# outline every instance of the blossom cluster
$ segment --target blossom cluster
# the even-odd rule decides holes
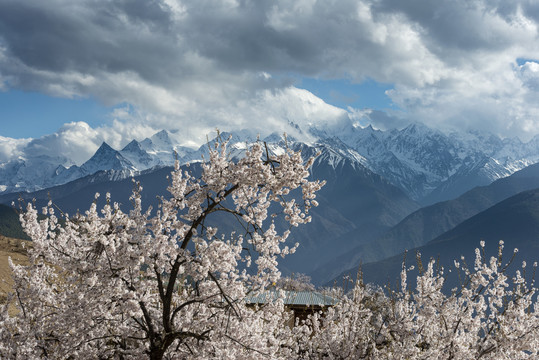
[[[315,314],[305,323],[294,328],[296,354],[303,359],[506,359],[539,359],[539,307],[533,279],[528,283],[525,278],[526,262],[511,278],[507,275],[508,269],[514,258],[506,264],[502,263],[503,242],[500,243],[498,256],[485,260],[484,241],[477,250],[473,270],[456,261],[457,270],[461,272],[462,284],[448,292],[443,289],[446,278],[442,269],[436,270],[435,261],[431,260],[426,267],[417,277],[415,288],[408,288],[407,273],[410,269],[403,266],[401,281],[401,290],[390,294],[358,282],[349,296],[343,296],[338,304],[323,314]],[[538,265],[534,264],[533,273]]]

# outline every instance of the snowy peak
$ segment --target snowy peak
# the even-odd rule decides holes
[[[218,136],[211,140],[210,143],[214,143],[218,139],[224,140],[228,140],[230,145],[238,142],[247,143],[252,143],[256,141],[258,137],[256,133],[252,131],[245,129],[232,132],[220,132]]]
[[[133,140],[121,150],[122,153],[126,153],[141,154],[145,153],[145,152],[142,148],[139,142],[135,140]]]
[[[267,143],[277,144],[284,145],[290,144],[298,141],[297,139],[292,136],[282,133],[273,132],[262,140],[263,141]]]
[[[365,165],[371,170],[383,176],[393,184],[399,187],[415,200],[422,200],[436,189],[436,200],[447,200],[479,184],[484,185],[539,161],[539,135],[526,144],[517,139],[501,139],[495,135],[483,132],[457,132],[446,134],[420,123],[412,123],[404,128],[384,131],[374,129],[371,125],[365,127],[355,126],[351,128],[332,129],[334,137],[339,139],[366,159]],[[466,181],[459,179],[466,174]],[[317,134],[321,136],[325,133],[321,131]]]
[[[388,148],[397,158],[413,167],[425,170],[427,175],[433,178],[445,178],[450,176],[452,170],[458,161],[456,155],[458,151],[455,145],[443,134],[428,128],[423,125],[413,124],[400,131],[394,133],[387,142]]]
[[[371,172],[366,166],[367,160],[356,151],[352,149],[344,143],[339,138],[329,138],[315,143],[311,145],[300,142],[293,143],[292,148],[296,151],[301,151],[304,158],[312,157],[318,155],[315,160],[315,163],[323,163],[334,170],[348,166],[356,171],[359,171],[360,173]]]
[[[149,163],[154,166],[159,165],[173,165],[175,158],[175,152],[177,147],[180,158],[183,154],[188,153],[183,147],[175,146],[168,131],[163,130],[148,138],[147,138],[140,142],[141,149],[147,153],[153,160]]]
[[[111,154],[116,154],[114,153],[118,152],[111,147],[105,142],[103,142],[96,152],[93,157],[100,157],[107,156]]]
[[[121,170],[126,169],[135,171],[136,169],[131,162],[127,159],[119,152],[111,147],[104,141],[102,144],[93,156],[86,162],[80,167],[83,173],[88,174],[92,174],[98,171],[105,170]]]
[[[152,136],[151,139],[152,142],[157,149],[170,150],[173,146],[172,142],[169,135],[168,131],[164,130],[162,130]]]
[[[141,144],[135,140],[133,140],[120,151],[121,155],[132,163],[134,167],[138,170],[142,170],[154,167],[162,164],[159,158],[152,156],[142,149]]]
[[[412,136],[414,137],[418,135],[425,135],[433,133],[434,131],[426,126],[422,124],[418,123],[411,123],[411,124],[402,129],[399,133],[402,134]]]
[[[158,132],[149,138],[144,139],[140,144],[142,149],[150,153],[165,152],[172,153],[174,145],[169,135],[169,131],[163,130]]]

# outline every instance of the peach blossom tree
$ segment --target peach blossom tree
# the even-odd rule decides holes
[[[22,225],[34,244],[28,251],[30,264],[26,266],[11,264],[15,285],[8,302],[17,307],[16,315],[9,315],[7,303],[0,311],[0,359],[56,358],[61,359],[190,359],[246,359],[273,358],[275,354],[284,354],[281,345],[288,333],[284,323],[289,319],[281,300],[258,308],[249,308],[243,299],[265,289],[280,278],[277,258],[294,252],[297,246],[290,247],[285,244],[291,228],[310,222],[309,209],[317,205],[315,194],[324,183],[307,179],[313,159],[304,161],[299,152],[288,151],[272,156],[262,142],[252,144],[241,159],[233,161],[228,158],[227,141],[217,141],[210,147],[209,159],[201,164],[201,176],[194,176],[191,168],[182,169],[177,162],[170,178],[169,197],[160,199],[159,209],[143,211],[140,185],[136,185],[131,198],[133,209],[126,213],[107,196],[106,205],[99,210],[95,202],[86,213],[59,219],[51,203],[43,211],[45,220],[38,220],[38,212],[31,203],[21,215]],[[236,224],[235,232],[222,232],[210,219],[217,214]]]

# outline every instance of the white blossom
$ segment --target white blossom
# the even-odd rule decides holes
[[[507,268],[498,266],[498,258],[487,263],[479,256],[475,264],[475,271],[464,271],[467,276],[460,288],[455,289],[448,294],[443,291],[444,278],[442,273],[435,271],[434,260],[430,261],[425,271],[417,277],[417,285],[412,292],[404,287],[402,291],[388,294],[365,286],[358,281],[351,296],[341,296],[338,304],[327,311],[323,317],[315,313],[305,324],[294,329],[294,338],[290,342],[297,345],[297,358],[308,359],[503,359],[539,359],[539,322],[536,289],[528,285],[518,270],[510,285],[505,272]],[[406,269],[403,265],[402,280],[406,285]],[[465,265],[455,262],[456,267],[462,270]]]

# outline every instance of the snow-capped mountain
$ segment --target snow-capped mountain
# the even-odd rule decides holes
[[[121,155],[137,168],[150,168],[161,164],[161,161],[158,157],[152,156],[146,151],[142,147],[140,143],[133,139],[129,144],[124,147],[120,152]]]
[[[102,171],[109,171],[110,175],[110,179],[119,179],[131,177],[138,173],[138,169],[125,157],[118,151],[109,146],[107,143],[103,142],[94,155],[90,159],[80,166],[73,165],[67,168],[60,164],[54,172],[51,178],[44,180],[49,180],[42,188],[46,188],[66,183],[73,180]],[[39,190],[40,188],[35,189]]]
[[[319,129],[312,125],[307,129],[299,129],[311,139],[315,138],[335,150],[341,158],[353,159],[401,189],[414,200],[427,204],[454,198],[478,185],[486,185],[497,179],[505,177],[527,166],[539,162],[539,135],[525,144],[517,139],[501,139],[491,134],[472,132],[446,134],[418,123],[410,125],[400,130],[395,129],[386,131],[376,130],[372,126],[362,127],[341,121],[336,127]],[[156,167],[171,166],[177,158],[182,163],[197,161],[207,157],[212,141],[196,149],[180,146],[174,135],[163,130],[141,141],[133,140],[120,150],[113,149],[105,143],[100,147],[93,157],[79,167],[66,157],[53,158],[42,156],[14,159],[0,165],[0,193],[33,191],[65,183],[101,170],[113,170],[116,178],[123,176],[130,177],[142,171]],[[219,134],[222,139],[230,139],[231,156],[240,157],[248,143],[256,141],[257,136],[247,129],[237,132]],[[273,133],[263,139],[272,151],[283,151],[286,146],[301,146],[303,142],[289,137],[285,140],[281,134]]]
[[[103,142],[94,155],[80,167],[80,171],[85,175],[92,174],[101,170],[120,170],[125,169],[135,171],[137,170],[131,162],[127,159],[118,151],[110,147],[107,143]]]
[[[111,180],[131,177],[145,170],[156,167],[174,164],[175,152],[180,157],[188,157],[194,150],[174,145],[169,136],[168,132],[163,130],[140,142],[133,140],[120,151],[114,149],[104,142],[92,157],[80,166],[74,165],[72,160],[67,157],[52,157],[43,155],[31,156],[24,158],[20,157],[7,162],[0,165],[0,194],[14,192],[30,192],[63,184],[103,170],[111,170]]]
[[[325,262],[345,255],[356,248],[369,247],[400,221],[419,207],[417,200],[427,203],[456,197],[478,185],[486,185],[499,178],[506,177],[530,164],[539,162],[539,136],[526,143],[513,139],[501,139],[492,135],[471,132],[446,134],[419,124],[414,124],[400,130],[379,131],[371,127],[350,126],[319,131],[314,128],[307,130],[317,134],[318,141],[304,141],[274,133],[262,138],[270,154],[282,153],[288,148],[299,150],[307,157],[319,154],[312,167],[312,176],[328,182],[317,195],[320,205],[313,213],[313,225],[290,238],[301,243],[301,251],[283,265],[286,271],[312,272],[323,263],[312,262],[315,258]],[[50,195],[59,207],[71,213],[90,204],[96,192],[110,191],[121,204],[128,204],[131,187],[129,178],[136,177],[145,187],[145,203],[156,205],[157,195],[163,195],[167,185],[166,176],[176,158],[181,163],[201,161],[208,158],[209,149],[216,143],[212,140],[196,149],[179,146],[176,137],[166,131],[161,131],[142,141],[133,140],[119,151],[104,142],[93,156],[80,166],[66,166],[70,159],[38,156],[27,159],[19,158],[0,166],[0,183],[4,190],[0,195],[0,202],[7,203],[17,199],[22,190],[40,191],[21,195],[26,200],[36,198],[38,204],[47,202]],[[231,158],[241,158],[251,142],[257,141],[257,136],[248,131],[220,134],[221,139],[230,139],[228,148]]]
[[[65,157],[52,157],[45,155],[38,155],[27,159],[20,157],[16,158],[4,163],[0,164],[0,193],[20,192],[33,191],[56,185],[59,178],[61,183],[65,183],[77,178],[75,177],[71,178],[71,174],[65,173],[66,168],[61,164],[69,164],[70,160]]]
[[[484,134],[476,132],[454,133],[448,135],[416,122],[400,130],[379,131],[370,126],[363,128],[355,126],[347,128],[345,132],[333,134],[367,159],[367,166],[373,171],[381,175],[403,190],[414,199],[424,203],[432,203],[453,198],[476,186],[489,184],[494,180],[508,176],[521,169],[539,161],[539,136],[524,144],[518,139],[501,139],[491,134]]]

